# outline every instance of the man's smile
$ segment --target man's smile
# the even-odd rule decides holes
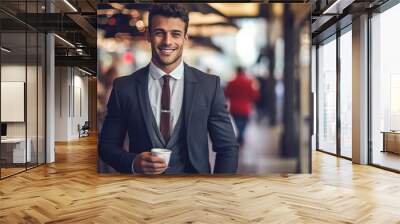
[[[177,49],[175,48],[158,48],[160,52],[164,55],[170,55]]]

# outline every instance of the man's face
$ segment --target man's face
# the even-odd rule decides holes
[[[150,32],[148,39],[151,44],[152,52],[152,58],[153,62],[162,67],[173,67],[177,66],[180,62],[183,50],[183,46],[187,36],[185,33],[185,23],[180,18],[168,17],[161,16],[157,15],[152,18]]]

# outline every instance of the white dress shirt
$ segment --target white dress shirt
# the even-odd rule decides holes
[[[183,100],[184,88],[184,77],[183,79],[184,71],[184,64],[182,59],[181,62],[169,75],[172,77],[169,82],[171,92],[170,109],[170,126],[171,124],[170,130],[171,136],[180,114]],[[149,99],[153,114],[155,118],[158,128],[160,128],[161,97],[162,93],[163,79],[162,77],[167,74],[151,62],[149,68],[148,90],[149,94]]]

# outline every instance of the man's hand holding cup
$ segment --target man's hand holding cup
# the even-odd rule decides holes
[[[154,148],[149,152],[143,152],[137,155],[134,162],[134,168],[135,172],[153,175],[162,174],[168,167],[168,165],[171,153],[171,150],[159,148]]]

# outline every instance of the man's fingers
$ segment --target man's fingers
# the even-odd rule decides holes
[[[146,162],[157,163],[165,163],[165,162],[162,158],[155,156],[147,156],[147,154],[144,158],[144,160],[148,161]]]
[[[144,161],[143,165],[142,167],[144,172],[153,173],[161,173],[165,171],[166,169],[167,168],[165,162],[164,164],[158,163],[151,163]]]
[[[155,163],[144,161],[142,161],[142,164],[141,164],[143,168],[156,169],[162,168],[162,169],[166,168],[166,164],[164,163]]]
[[[140,155],[144,157],[152,156],[152,152],[149,152],[145,151],[147,152],[142,152]]]

